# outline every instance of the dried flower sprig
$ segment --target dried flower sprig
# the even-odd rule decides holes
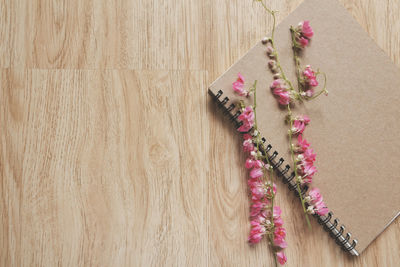
[[[310,42],[312,37],[314,36],[314,32],[308,20],[299,23],[297,27],[290,26],[291,37],[294,59],[296,67],[296,73],[298,84],[298,90],[302,99],[308,100],[313,99],[317,97],[323,93],[328,94],[328,91],[326,89],[326,74],[322,72],[318,71],[315,72],[310,65],[306,65],[304,69],[301,68],[300,59],[300,54],[306,46],[308,46]],[[319,84],[317,80],[318,75],[324,75],[324,85],[320,92],[314,95],[314,88],[318,86]]]
[[[272,249],[276,266],[279,261],[283,265],[287,259],[283,251],[287,246],[285,239],[286,235],[286,230],[283,226],[283,221],[281,217],[281,207],[273,205],[277,190],[274,180],[274,171],[267,154],[265,152],[257,124],[257,112],[256,114],[257,101],[256,91],[257,81],[256,80],[246,95],[242,94],[244,86],[244,78],[239,72],[237,81],[232,84],[233,90],[242,96],[247,96],[251,93],[254,93],[254,101],[252,106],[244,106],[243,100],[240,102],[242,113],[237,119],[243,123],[237,130],[243,133],[243,151],[250,153],[244,165],[249,171],[248,185],[251,193],[251,207],[250,211],[251,225],[251,229],[248,240],[252,245],[260,242],[264,235],[266,236]],[[241,90],[237,91],[237,83],[239,80],[241,84]]]
[[[301,67],[299,54],[305,47],[309,45],[314,33],[309,21],[303,21],[299,23],[297,27],[290,26],[293,52],[296,68],[296,74],[298,82],[298,90],[295,89],[290,81],[285,74],[279,61],[279,56],[276,49],[274,41],[275,24],[276,18],[275,16],[276,12],[270,9],[264,4],[263,0],[257,0],[262,6],[273,18],[273,27],[271,37],[262,40],[266,47],[266,52],[269,58],[268,65],[273,74],[274,80],[270,86],[273,94],[277,97],[279,104],[287,106],[289,130],[289,144],[296,181],[297,190],[300,197],[303,210],[306,218],[307,224],[311,227],[308,214],[312,214],[317,213],[324,216],[328,211],[321,197],[317,202],[306,201],[302,193],[302,187],[306,184],[311,184],[313,176],[318,171],[314,165],[316,156],[309,144],[303,137],[303,133],[306,125],[311,121],[307,116],[293,116],[290,105],[297,101],[309,100],[314,99],[323,93],[328,94],[326,87],[326,74],[319,71],[314,71],[309,64],[303,70]],[[314,90],[319,84],[317,77],[321,74],[324,78],[324,84],[322,90],[315,95]],[[293,145],[292,140],[297,134],[298,145]]]

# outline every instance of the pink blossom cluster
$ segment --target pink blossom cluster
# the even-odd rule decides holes
[[[233,90],[239,94],[241,96],[249,97],[250,92],[244,89],[244,77],[239,73],[238,72],[238,77],[236,81],[232,83]]]
[[[284,80],[280,79],[276,79],[271,83],[270,87],[274,95],[278,98],[278,102],[282,105],[288,105],[291,101],[292,99],[290,90],[288,86]]]
[[[310,65],[307,65],[303,71],[302,76],[304,83],[304,95],[309,96],[307,97],[312,97],[314,93],[314,87],[318,86],[319,83],[318,83],[315,72],[311,67]]]
[[[242,124],[238,129],[238,131],[243,132],[247,132],[253,127],[255,123],[254,119],[255,119],[253,107],[252,106],[248,106],[243,109],[241,114],[238,116],[238,120],[242,122]]]
[[[317,171],[316,167],[313,165],[316,159],[316,155],[310,145],[307,140],[303,138],[303,134],[305,127],[310,121],[309,117],[305,115],[301,115],[296,117],[293,121],[293,125],[291,131],[294,134],[298,134],[297,143],[293,148],[296,153],[298,154],[296,160],[296,164],[300,175],[302,175],[297,178],[301,184],[306,183],[310,184],[314,175]]]
[[[308,196],[304,199],[309,205],[307,209],[308,214],[313,214],[326,215],[329,211],[325,204],[318,188],[313,188],[308,192]]]
[[[244,139],[243,146],[244,151],[249,152],[249,156],[244,166],[250,171],[250,177],[248,180],[248,184],[251,194],[251,208],[250,212],[251,224],[251,229],[248,240],[252,245],[260,242],[264,235],[267,235],[273,233],[273,244],[276,249],[279,250],[276,254],[278,260],[282,265],[288,260],[282,249],[287,248],[287,243],[285,240],[286,234],[286,230],[283,226],[283,221],[281,217],[282,212],[279,206],[274,206],[272,214],[271,213],[272,204],[271,201],[275,196],[276,192],[276,185],[264,180],[265,173],[270,167],[269,165],[258,159],[259,153],[256,146],[254,146],[251,134],[243,134]]]
[[[309,66],[308,64],[303,72],[303,75],[305,80],[311,87],[315,87],[318,86],[318,82],[316,78],[315,71],[311,68],[310,64]]]
[[[303,184],[303,183],[312,184],[312,179],[317,170],[314,164],[316,159],[316,155],[310,145],[304,137],[303,139],[303,134],[305,127],[310,121],[309,117],[305,115],[301,115],[296,117],[293,122],[292,133],[298,134],[297,140],[297,144],[292,146],[295,153],[297,153],[296,163],[300,176],[297,177],[298,181]],[[314,188],[309,191],[308,196],[304,199],[309,205],[307,211],[310,215],[316,213],[320,215],[325,215],[329,212],[325,204],[318,188]]]
[[[291,129],[292,134],[302,134],[305,129],[305,126],[309,124],[310,120],[310,118],[306,115],[301,115],[299,116],[298,116],[294,119],[292,128]]]
[[[314,34],[312,27],[310,26],[310,22],[306,20],[299,23],[298,27],[295,29],[296,39],[296,40],[300,46],[301,47],[306,47],[309,43]]]

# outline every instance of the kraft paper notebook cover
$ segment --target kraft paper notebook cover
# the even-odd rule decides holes
[[[289,27],[297,25],[301,21],[309,19],[315,33],[311,45],[306,48],[302,56],[302,64],[309,64],[326,72],[328,77],[327,86],[330,96],[321,96],[317,99],[300,105],[295,103],[294,114],[308,114],[312,120],[306,134],[318,156],[316,163],[318,173],[313,181],[313,185],[320,188],[327,206],[331,212],[326,216],[316,216],[340,246],[354,255],[359,255],[400,213],[400,141],[398,137],[400,130],[400,71],[344,8],[341,4],[334,0],[306,0],[276,28],[275,42],[283,68],[290,80],[296,82]],[[243,74],[247,88],[257,79],[257,106],[258,128],[266,141],[268,153],[274,160],[283,179],[293,189],[294,182],[291,168],[287,164],[291,164],[287,138],[286,112],[280,109],[269,87],[273,79],[267,63],[266,47],[260,41],[226,72],[210,86],[209,92],[234,122],[240,113],[234,105],[240,98],[232,91],[232,83],[236,80],[238,72]],[[251,96],[246,104],[250,104],[254,101]]]

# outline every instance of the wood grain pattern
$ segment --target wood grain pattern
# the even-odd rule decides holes
[[[185,1],[181,0],[155,1],[136,0],[110,1],[1,0],[0,5],[0,199],[0,266],[271,266],[273,261],[266,242],[252,248],[245,242],[249,229],[247,188],[239,137],[218,112],[206,93],[207,86],[242,55],[270,29],[271,21],[253,1]],[[306,230],[298,202],[283,185],[279,185],[278,203],[283,208],[288,234],[288,266],[396,266],[400,260],[400,221],[396,220],[358,259],[346,256],[314,221],[312,231]],[[341,1],[384,51],[400,66],[400,5],[398,1],[362,0]],[[271,1],[267,4],[280,11],[278,17],[279,22],[303,1]]]

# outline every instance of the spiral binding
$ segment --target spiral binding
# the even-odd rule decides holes
[[[322,225],[325,231],[329,232],[329,234],[342,249],[353,255],[359,255],[355,248],[358,242],[355,238],[351,240],[351,233],[349,232],[345,233],[345,225],[340,225],[339,229],[339,219],[335,217],[332,221],[333,215],[332,211],[327,214],[324,216],[316,214],[313,215],[317,220],[320,225]],[[297,183],[293,180],[295,177],[295,173],[290,171],[290,165],[286,164],[283,168],[284,158],[278,158],[278,151],[273,151],[271,143],[266,145],[267,141],[263,136],[262,140],[262,144],[260,149],[263,155],[267,155],[271,164],[277,172],[278,176],[281,177],[284,184],[288,184],[288,188],[298,197],[300,197],[297,188]],[[227,108],[227,104],[230,98],[226,97],[222,98],[223,92],[221,89],[215,94],[209,89],[209,93],[214,99],[222,110],[223,108],[223,113],[230,118],[237,130],[242,124],[237,118],[242,113],[238,110],[232,114],[235,108],[235,104],[231,103]],[[303,197],[309,188],[305,185],[300,191]]]

